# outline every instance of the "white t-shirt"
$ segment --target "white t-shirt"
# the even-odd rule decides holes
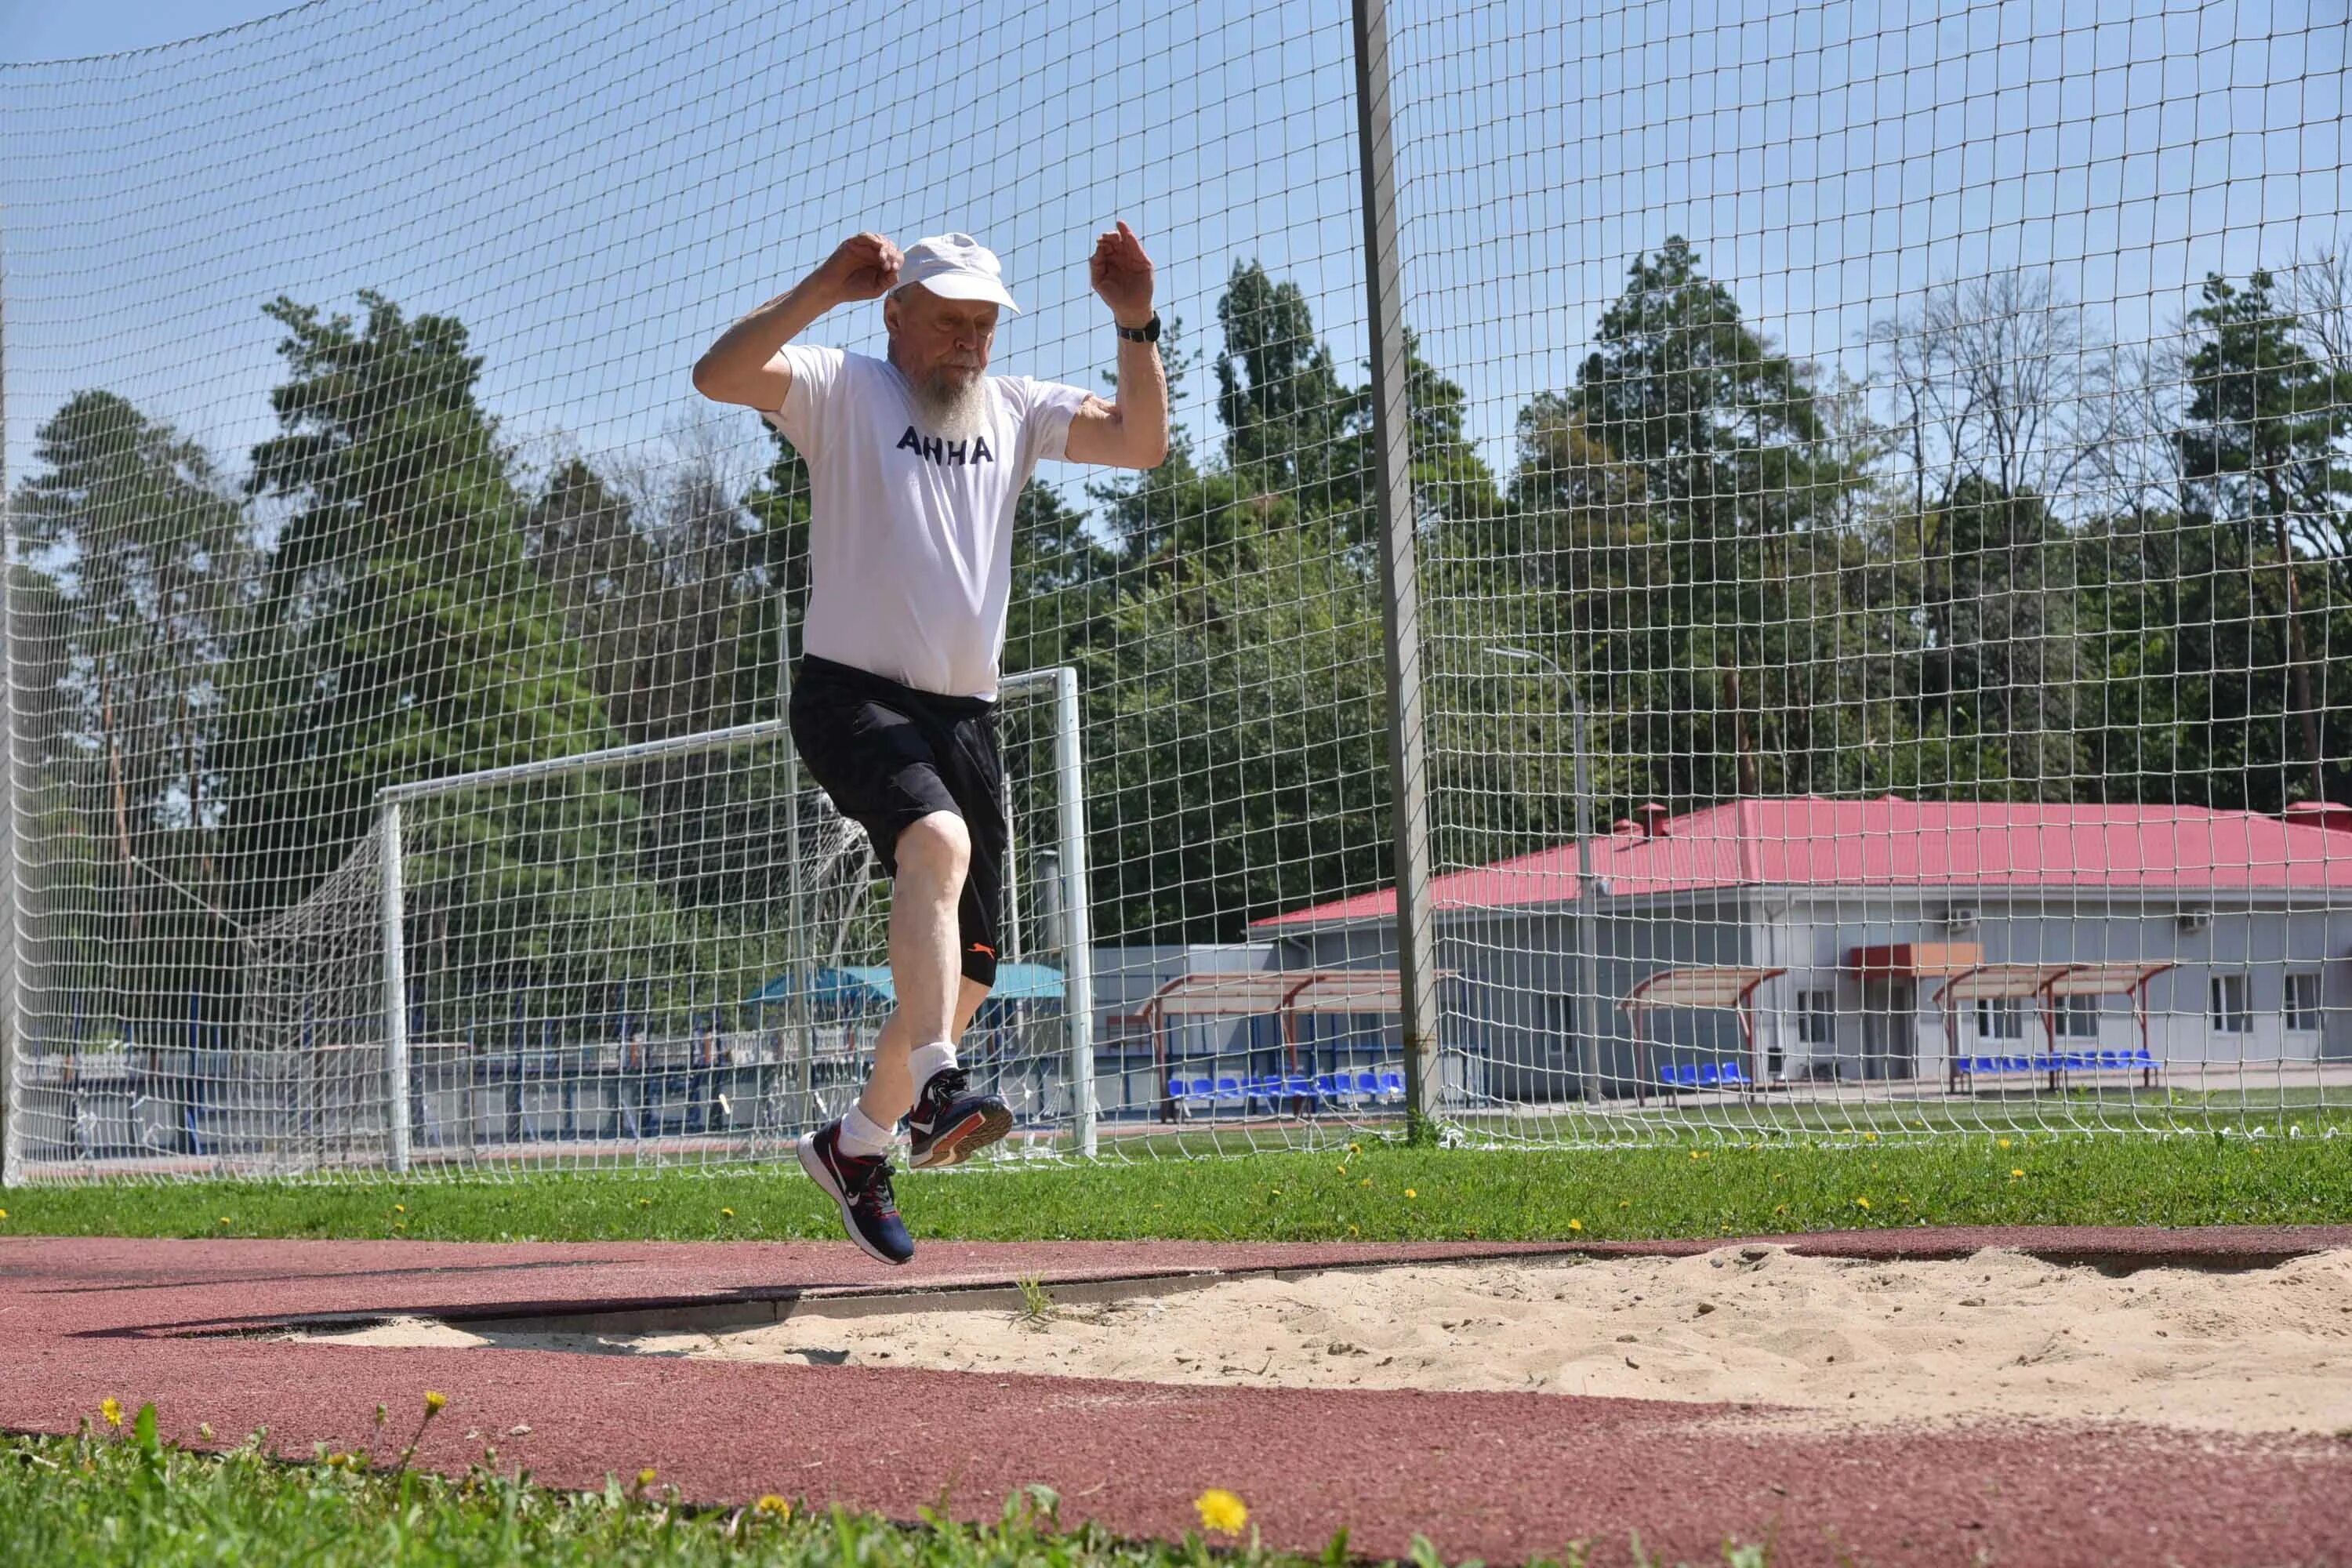
[[[950,443],[926,430],[905,380],[889,362],[836,349],[790,344],[782,350],[792,377],[783,408],[765,416],[797,448],[810,473],[812,583],[802,640],[803,651],[934,693],[993,698],[1010,593],[1012,532],[1017,500],[1040,458],[1063,458],[1071,419],[1089,396],[1082,388],[1022,377],[985,377],[987,428],[971,441]]]

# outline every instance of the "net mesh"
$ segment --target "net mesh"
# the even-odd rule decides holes
[[[686,370],[720,329],[857,231],[979,234],[1028,309],[1000,331],[995,368],[1104,389],[1114,346],[1083,267],[1094,234],[1124,216],[1155,256],[1177,432],[1169,461],[1142,476],[1046,465],[1021,501],[1005,669],[1076,671],[1076,734],[1043,680],[1003,713],[1014,841],[1004,986],[966,1047],[1019,1117],[1000,1159],[1149,1158],[1312,1145],[1400,1121],[1410,1074],[1392,883],[1400,839],[1429,847],[1439,1005],[1428,1110],[1467,1141],[1586,1142],[1811,1132],[2333,1124],[2352,1095],[2352,717],[2334,660],[2352,629],[2352,276],[2343,258],[2342,18],[2300,4],[1907,6],[1396,5],[1387,28],[1428,818],[1393,815],[1354,50],[1346,16],[1297,0],[1107,10],[779,5],[320,0],[231,32],[115,58],[0,68],[0,433],[8,524],[8,1176],[384,1169],[471,1170],[761,1161],[853,1095],[888,995],[869,853],[772,739],[612,758],[777,720],[808,592],[806,468],[753,416],[696,398]],[[401,790],[406,1106],[385,1016],[381,799]],[[804,340],[878,353],[878,310],[830,314]]]

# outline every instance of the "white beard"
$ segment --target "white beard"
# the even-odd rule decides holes
[[[989,405],[985,374],[978,374],[958,386],[940,375],[908,381],[909,391],[919,414],[930,431],[950,442],[965,442],[989,432]]]

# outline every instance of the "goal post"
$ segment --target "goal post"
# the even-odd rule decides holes
[[[875,947],[881,917],[848,898],[830,915],[822,907],[825,888],[841,875],[832,865],[809,866],[797,849],[802,813],[786,721],[771,721],[387,786],[377,795],[372,847],[379,901],[378,961],[385,1078],[384,1163],[396,1174],[413,1172],[428,1092],[448,1097],[447,1071],[420,1070],[411,1034],[421,999],[412,993],[408,951],[424,939],[409,904],[407,867],[412,858],[436,852],[414,841],[404,824],[434,804],[507,793],[546,805],[569,782],[725,754],[770,753],[751,769],[775,768],[785,787],[786,866],[776,888],[790,906],[782,920],[761,922],[771,942],[755,944],[764,961],[788,964],[772,998],[794,1013],[781,1033],[795,1051],[771,1050],[769,1067],[806,1068],[816,1026],[799,1016],[819,994],[835,1012],[855,985],[877,986],[872,974],[845,982],[845,966],[814,961],[841,955],[843,932],[811,932],[812,924],[861,918],[871,927],[849,945]],[[1010,959],[1057,958],[1060,977],[1061,1096],[1029,1107],[1030,1131],[1087,1156],[1097,1148],[1084,783],[1076,671],[1062,667],[1012,675],[1002,683],[1000,710],[1019,731],[1005,749],[1014,847],[1043,843],[1052,850],[1008,868],[1008,898],[1015,900],[1047,879],[1060,920],[1007,952]],[[634,1144],[658,1163],[756,1156],[773,1148],[825,1108],[822,1097],[793,1094],[789,1113],[740,1139],[713,1138],[715,1113],[689,1107],[683,1120],[704,1137],[643,1137],[650,1114],[635,1119]],[[578,1068],[560,1065],[552,1072],[567,1139],[580,1138]],[[470,1102],[457,1115],[472,1151],[516,1141],[483,1133],[490,1110]],[[604,984],[658,984],[641,975],[621,975],[625,930],[615,927]],[[863,838],[851,832],[818,840],[818,859],[836,860],[852,837],[864,868]],[[631,1060],[630,1013],[625,1000],[621,1009],[621,1069],[646,1067],[644,1054]],[[719,1047],[688,1043],[688,1068],[716,1069]],[[716,987],[706,1037],[716,1037],[723,1000]],[[527,1120],[514,1109],[522,1093],[509,1083],[507,1110],[510,1124]],[[819,908],[799,904],[805,891],[816,893]],[[740,849],[746,863],[759,858],[756,847]],[[1030,710],[1043,710],[1042,721],[1026,721]],[[544,1026],[548,1010],[532,1010]],[[583,881],[603,880],[593,869]]]

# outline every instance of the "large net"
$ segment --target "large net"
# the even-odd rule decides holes
[[[1169,461],[1147,475],[1045,466],[1021,504],[1005,669],[1040,672],[1003,713],[1014,817],[1005,981],[966,1047],[1019,1118],[1001,1160],[1159,1157],[1311,1145],[1423,1110],[1466,1141],[1585,1142],[1769,1132],[2332,1125],[2352,1093],[2352,714],[2334,658],[2352,637],[2352,265],[2344,260],[2343,20],[2295,4],[1816,7],[1397,4],[1369,42],[1341,8],[1283,0],[1108,10],[792,4],[316,0],[244,28],[118,58],[0,68],[0,428],[8,540],[6,1175],[491,1169],[761,1161],[846,1102],[891,996],[880,943],[888,890],[774,727],[809,588],[805,467],[754,416],[697,399],[687,369],[719,331],[858,230],[980,235],[1028,310],[1000,331],[995,368],[1109,390],[1114,342],[1083,267],[1095,233],[1125,217],[1156,257],[1178,433]],[[1368,281],[1369,187],[1390,197],[1402,463],[1385,468]],[[879,353],[878,310],[829,315],[805,340]],[[1427,805],[1391,811],[1400,764]]]

